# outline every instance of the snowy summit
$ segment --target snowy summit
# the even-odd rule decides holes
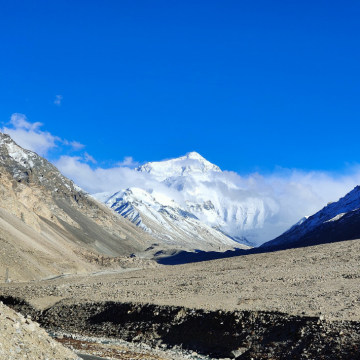
[[[170,177],[191,175],[202,174],[206,174],[210,172],[221,172],[220,168],[207,160],[198,153],[196,152],[190,152],[183,156],[178,158],[157,162],[150,162],[143,165],[137,168],[136,170],[142,172],[146,172],[154,176],[158,181],[162,181]]]
[[[273,202],[269,199],[258,196],[241,188],[233,181],[217,165],[213,164],[196,152],[190,152],[183,156],[168,160],[146,163],[135,170],[142,173],[151,179],[151,186],[145,181],[143,187],[120,189],[113,195],[95,194],[96,198],[103,201],[110,207],[129,220],[146,231],[154,234],[163,231],[165,223],[168,230],[166,236],[162,233],[161,238],[173,239],[181,233],[189,233],[196,243],[197,238],[206,240],[204,227],[211,230],[211,235],[217,239],[209,242],[238,246],[248,245],[253,246],[269,238],[268,234],[263,234],[262,230],[265,220],[273,216],[277,210]],[[187,230],[190,225],[191,231]]]

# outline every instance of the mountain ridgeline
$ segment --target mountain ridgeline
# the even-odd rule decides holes
[[[264,250],[293,248],[320,244],[346,240],[360,239],[360,186],[356,186],[354,189],[336,202],[330,203],[321,210],[313,215],[303,219],[277,238],[263,244],[260,248]]]
[[[106,204],[121,215],[135,224],[156,239],[160,246],[169,245],[180,250],[184,250],[225,251],[231,248],[239,247],[244,249],[249,247],[236,242],[217,229],[213,228],[202,222],[194,214],[183,208],[170,199],[161,194],[154,192],[150,193],[144,190],[137,188],[130,188],[126,190],[116,193],[107,200]]]

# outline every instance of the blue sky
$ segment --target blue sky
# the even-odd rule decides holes
[[[1,46],[0,69],[0,119],[4,127],[13,113],[24,114],[29,123],[43,123],[35,128],[62,139],[60,145],[48,149],[47,156],[54,159],[61,155],[83,156],[86,151],[98,164],[88,163],[92,166],[110,167],[129,156],[140,163],[179,156],[194,150],[222,168],[244,174],[254,172],[269,173],[278,168],[325,171],[342,173],[359,162],[360,68],[360,3],[356,1],[196,1],[112,1],[74,0],[70,1],[28,0],[0,1],[0,36]],[[70,146],[73,140],[85,146]]]

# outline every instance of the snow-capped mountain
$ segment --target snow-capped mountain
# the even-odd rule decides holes
[[[154,191],[150,192],[139,188],[130,188],[116,193],[107,200],[106,204],[124,217],[128,219],[158,240],[158,242],[172,246],[176,248],[220,251],[235,247],[247,248],[239,244],[220,232],[199,221],[196,216],[181,207],[174,201],[165,195]]]
[[[268,248],[279,247],[283,248],[304,246],[322,243],[360,238],[360,186],[356,186],[354,189],[336,202],[330,203],[321,210],[313,215],[302,219],[287,231],[278,237],[262,245],[263,248]]]
[[[194,229],[195,223],[201,233],[204,227],[211,230],[225,245],[231,240],[244,245],[254,245],[264,240],[260,234],[265,221],[276,213],[276,204],[270,199],[242,188],[217,166],[211,163],[196,152],[191,152],[186,155],[178,158],[157,162],[149,162],[139,167],[135,170],[144,174],[153,182],[160,185],[149,188],[146,184],[141,189],[137,184],[137,189],[120,189],[117,194],[99,194],[93,195],[98,199],[103,201],[122,215],[132,221],[145,230],[154,232],[153,226],[157,223],[157,229],[162,226],[174,224],[173,217],[181,218],[186,223],[187,228],[191,222],[191,236],[194,237]],[[185,224],[181,225],[177,222],[178,230]],[[151,220],[152,225],[145,224]]]
[[[135,169],[140,172],[146,172],[150,174],[155,177],[159,181],[165,181],[172,178],[176,178],[188,176],[200,176],[208,174],[210,172],[221,172],[219,167],[211,163],[204,158],[196,152],[191,152],[186,155],[178,158],[165,161],[157,162],[150,162],[143,165]]]

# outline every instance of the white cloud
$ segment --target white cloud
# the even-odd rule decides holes
[[[139,162],[135,161],[134,161],[133,157],[129,156],[125,156],[127,157],[124,157],[123,161],[117,163],[116,165],[122,167],[120,166],[124,166],[132,168],[139,166]]]
[[[40,155],[45,156],[49,150],[57,146],[56,143],[61,139],[45,131],[41,131],[39,128],[43,125],[38,122],[34,123],[30,123],[27,119],[25,115],[16,113],[11,116],[10,123],[9,122],[10,127],[3,127],[1,131],[10,135],[18,144],[27,149],[34,151]]]
[[[142,173],[125,166],[117,166],[110,168],[92,167],[87,163],[88,159],[85,157],[62,156],[54,163],[64,175],[72,179],[77,184],[90,193],[95,193],[106,192],[113,193],[122,189],[130,187],[141,187],[147,189],[151,189],[155,186],[166,191],[167,187],[159,183],[146,173]]]
[[[29,130],[35,131],[40,127],[43,125],[43,124],[39,122],[31,123],[28,121],[25,115],[18,113],[14,113],[13,115],[12,113],[10,120],[10,124],[14,126],[15,128],[19,128]]]
[[[60,106],[62,102],[63,98],[63,96],[61,95],[56,95],[55,97],[54,104],[58,106]]]
[[[350,170],[348,174],[340,176],[336,174],[320,171],[315,171],[307,172],[299,170],[291,170],[276,172],[272,174],[264,176],[257,174],[250,175],[239,180],[248,191],[261,197],[271,200],[275,206],[273,215],[269,217],[264,224],[261,241],[269,240],[275,237],[287,229],[303,217],[313,214],[318,211],[329,202],[338,200],[360,183],[360,169],[356,166]]]
[[[86,146],[80,143],[81,142],[74,141],[62,140],[62,143],[65,145],[70,146],[73,150],[77,151],[82,149]]]
[[[190,182],[186,185],[191,194],[192,186],[204,186],[199,190],[211,199],[216,199],[229,205],[239,202],[245,203],[250,200],[263,206],[265,217],[262,230],[257,243],[272,239],[287,229],[304,216],[313,214],[331,201],[336,201],[360,183],[360,168],[355,166],[345,175],[339,176],[335,174],[319,171],[308,172],[297,170],[279,170],[269,175],[262,175],[257,173],[246,176],[241,176],[237,173],[225,171],[221,173],[214,173],[208,182],[194,184]],[[147,190],[163,192],[180,204],[185,205],[185,200],[191,200],[191,195],[184,197],[182,193],[166,186],[147,173],[139,172],[128,167],[118,165],[114,167],[105,169],[100,167],[93,168],[85,163],[85,159],[77,157],[62,156],[55,164],[65,175],[71,178],[79,185],[90,193],[96,193],[107,192],[111,194],[117,191],[130,187],[139,187]]]
[[[71,141],[70,143],[71,147],[75,150],[79,150],[84,148],[86,146],[84,145],[79,142],[75,141]]]
[[[50,132],[41,130],[43,124],[39,122],[31,123],[24,114],[15,113],[11,115],[9,123],[0,129],[1,132],[8,134],[14,139],[14,141],[24,148],[35,152],[42,156],[46,156],[51,149],[62,146],[70,147],[72,150],[77,151],[82,149],[86,146],[77,141],[70,141],[51,134]]]
[[[84,158],[86,162],[90,162],[91,163],[96,164],[97,162],[91,155],[86,152],[84,154]]]

